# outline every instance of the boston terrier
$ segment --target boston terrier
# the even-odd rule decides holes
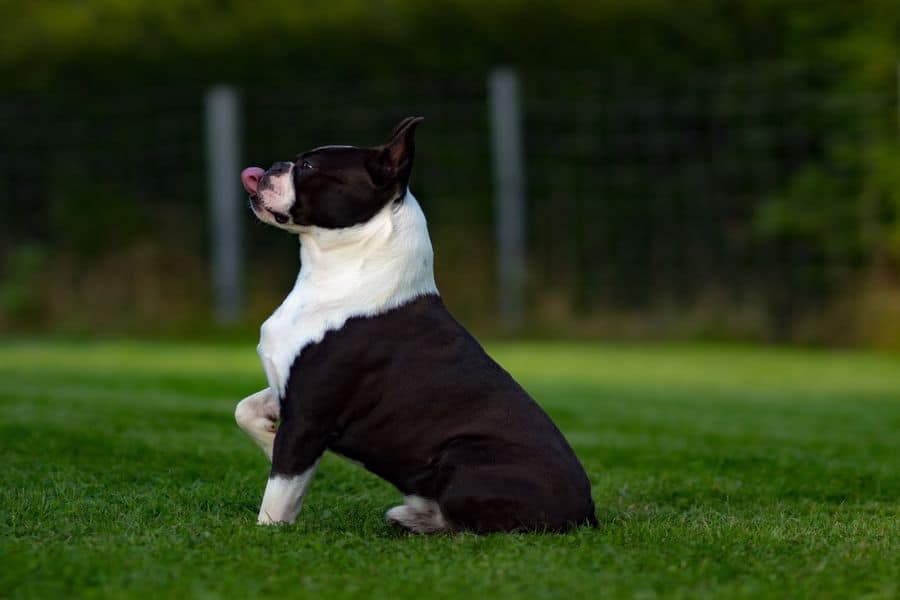
[[[562,531],[580,524],[597,525],[589,480],[574,452],[547,414],[447,311],[435,286],[432,248],[423,213],[408,187],[414,156],[414,135],[420,116],[401,120],[383,145],[373,147],[323,146],[298,155],[294,161],[276,162],[266,171],[253,166],[240,173],[253,211],[259,220],[300,236],[301,268],[292,292],[262,326],[258,349],[269,387],[242,400],[236,407],[236,420],[272,462],[258,518],[260,525],[295,521],[321,455],[328,450],[356,462],[396,486],[404,495],[404,504],[386,511],[387,522],[417,533],[455,532]]]

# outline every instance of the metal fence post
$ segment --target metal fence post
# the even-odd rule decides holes
[[[210,88],[206,93],[205,102],[207,172],[211,228],[211,268],[214,302],[214,315],[217,323],[225,325],[235,323],[240,319],[243,306],[243,268],[242,233],[240,223],[241,195],[239,185],[240,164],[239,159],[240,138],[239,99],[237,91],[233,87],[221,85]]]
[[[495,228],[498,280],[498,308],[500,323],[507,331],[514,332],[520,330],[523,325],[525,269],[525,211],[521,122],[521,104],[519,80],[517,73],[512,68],[496,68],[490,72],[488,79],[488,93],[490,108],[490,122],[495,190]]]

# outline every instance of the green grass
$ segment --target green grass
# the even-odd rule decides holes
[[[900,592],[900,467],[900,357],[843,352],[703,346],[628,346],[557,344],[497,344],[490,349],[552,415],[587,466],[602,527],[564,535],[408,536],[387,529],[381,515],[400,500],[398,492],[363,470],[330,455],[324,460],[296,525],[261,529],[254,522],[267,474],[265,458],[232,422],[233,405],[264,384],[252,345],[218,347],[183,344],[0,342],[0,597],[132,596],[179,597],[529,597],[896,597]]]

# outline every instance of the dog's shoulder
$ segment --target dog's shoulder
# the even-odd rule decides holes
[[[309,343],[297,355],[291,367],[287,396],[303,402],[312,402],[322,396],[336,396],[330,402],[344,402],[350,395],[384,396],[402,396],[412,390],[421,395],[438,393],[446,402],[459,394],[477,399],[492,391],[503,389],[517,393],[521,391],[508,374],[490,358],[479,343],[449,312],[438,294],[425,294],[377,315],[351,317],[339,328],[328,331],[320,340]]]
[[[433,275],[433,255],[424,216],[414,197],[408,191],[402,202],[386,207],[368,222],[357,227],[332,231],[320,231],[301,238],[301,270],[291,293],[262,326],[258,350],[270,386],[280,397],[284,394],[292,364],[305,348],[322,341],[326,333],[344,329],[348,320],[378,316],[406,304],[418,297],[438,294]]]

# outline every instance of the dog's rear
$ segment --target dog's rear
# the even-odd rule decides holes
[[[519,530],[564,530],[572,525],[593,522],[594,514],[589,481],[578,459],[550,418],[450,315],[437,295],[426,295],[375,317],[348,320],[341,329],[330,332],[296,361],[290,377],[299,381],[343,376],[350,383],[342,392],[344,400],[331,418],[341,431],[330,443],[330,449],[362,464],[400,489],[405,495],[433,500],[441,512],[430,504],[422,510],[407,501],[407,521],[392,519],[417,532],[435,527],[434,521],[444,521],[447,527],[481,532]],[[299,382],[295,393],[289,389],[286,402],[299,402],[312,394]]]

